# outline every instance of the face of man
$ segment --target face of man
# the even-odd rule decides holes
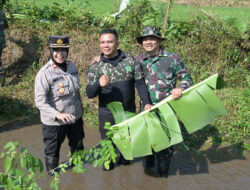
[[[156,37],[150,36],[143,38],[142,43],[142,45],[144,49],[148,54],[152,56],[157,55],[158,51],[159,52],[161,41],[162,43],[162,40]]]
[[[104,55],[105,58],[112,58],[118,55],[118,53],[117,49],[119,45],[118,41],[115,36],[115,35],[111,33],[106,33],[108,34],[102,34],[100,37],[100,50]]]
[[[64,48],[58,48],[54,49],[53,53],[53,57],[56,62],[60,64],[62,64],[67,58],[67,50]]]

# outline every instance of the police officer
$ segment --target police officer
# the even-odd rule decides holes
[[[3,66],[2,61],[1,59],[3,50],[6,46],[6,43],[4,31],[7,27],[8,29],[8,23],[5,15],[1,10],[0,13],[0,87],[4,85],[5,79],[5,71]]]
[[[152,104],[155,104],[159,102],[171,94],[173,99],[178,99],[182,95],[182,91],[188,88],[192,83],[192,79],[186,67],[183,62],[178,55],[164,50],[161,46],[162,41],[165,40],[161,35],[160,31],[154,27],[149,26],[143,29],[142,36],[137,37],[137,42],[142,45],[146,53],[138,56],[137,61],[141,64],[145,79],[146,84],[149,92]],[[146,156],[146,173],[148,168],[152,168],[155,162],[155,156],[156,154],[157,162],[157,175],[163,177],[167,177],[169,167],[171,158],[173,154],[173,147],[171,147],[166,149],[159,152],[152,156]],[[180,82],[176,88],[178,78]]]
[[[91,65],[88,72],[88,83],[86,89],[87,97],[92,98],[98,96],[99,100],[99,129],[101,134],[101,138],[104,139],[106,131],[104,128],[105,122],[110,122],[112,125],[115,124],[113,116],[109,109],[107,108],[107,104],[116,101],[121,102],[123,106],[126,111],[134,112],[136,111],[135,100],[135,85],[139,95],[145,106],[145,109],[150,109],[151,106],[147,90],[140,65],[136,61],[134,57],[128,54],[126,54],[118,48],[119,44],[118,37],[116,30],[112,29],[105,29],[100,32],[100,48],[101,52],[100,57],[100,61],[95,62]],[[121,155],[118,164],[130,164]],[[114,166],[112,162],[110,165],[110,169],[113,169]]]
[[[69,48],[69,38],[66,36],[50,36],[49,39],[50,59],[39,71],[36,77],[35,84],[35,103],[40,112],[40,117],[42,124],[42,128],[43,140],[45,144],[45,163],[48,172],[57,167],[59,162],[59,156],[60,148],[66,136],[68,137],[71,154],[76,151],[83,150],[83,141],[84,135],[82,115],[82,104],[80,94],[80,87],[77,68],[73,63],[67,60]]]

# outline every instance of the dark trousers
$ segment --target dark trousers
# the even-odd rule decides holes
[[[46,156],[53,157],[59,157],[59,153],[60,151],[61,145],[67,136],[69,143],[71,153],[78,150],[83,150],[83,143],[82,139],[85,137],[83,126],[83,122],[82,118],[80,118],[73,124],[68,124],[59,126],[55,126],[47,125],[43,124],[42,127],[43,141],[45,145],[45,150],[44,152]]]
[[[111,126],[115,124],[114,118],[111,112],[108,108],[104,107],[99,107],[98,113],[99,115],[99,129],[101,136],[102,139],[105,139],[106,137],[106,132],[109,130],[104,129],[105,123],[106,122],[110,122],[111,124]]]

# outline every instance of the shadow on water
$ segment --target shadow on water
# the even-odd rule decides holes
[[[195,134],[188,135],[186,131],[182,130],[184,134],[184,143],[179,144],[175,146],[175,153],[171,160],[173,166],[174,167],[170,168],[169,175],[177,175],[175,174],[184,175],[192,175],[204,173],[209,173],[209,165],[214,164],[236,160],[247,160],[243,154],[243,150],[235,148],[241,146],[241,143],[237,143],[227,146],[222,146],[222,139],[220,134],[216,127],[211,125],[209,125],[201,130],[194,133]],[[186,146],[185,142],[190,143],[192,148]],[[206,143],[210,140],[211,141],[209,147]],[[198,141],[195,138],[202,139]],[[208,146],[207,148],[203,146]]]
[[[9,83],[9,85],[17,84],[20,80],[22,77],[22,76],[29,67],[31,65],[35,62],[38,64],[39,60],[39,56],[38,52],[40,44],[39,39],[38,41],[37,37],[34,36],[26,42],[19,40],[15,40],[14,38],[10,37],[9,40],[10,41],[15,43],[23,49],[23,53],[22,57],[17,60],[17,61],[13,63],[8,67],[6,69],[7,77],[10,76],[15,76]]]
[[[0,124],[0,133],[6,132],[14,130],[23,128],[39,124],[41,123],[39,117],[37,116],[32,116],[31,118],[27,118],[20,120],[14,120]]]
[[[27,127],[27,126],[36,124],[39,122],[38,115],[38,114],[30,104],[22,100],[10,98],[11,97],[1,96],[0,94],[0,133],[5,132],[3,131],[8,131],[17,129]]]

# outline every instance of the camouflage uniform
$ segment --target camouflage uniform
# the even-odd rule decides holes
[[[140,66],[133,56],[126,54],[119,50],[119,56],[115,59],[116,61],[112,63],[112,59],[105,59],[101,53],[101,59],[99,63],[96,62],[90,66],[88,73],[88,83],[86,88],[86,92],[89,98],[93,98],[98,96],[99,100],[99,125],[102,138],[105,138],[105,134],[106,130],[103,129],[105,121],[108,121],[114,124],[114,120],[112,115],[110,111],[106,107],[107,104],[116,101],[122,103],[125,110],[127,111],[134,112],[136,111],[135,100],[135,84],[139,95],[141,99],[145,105],[150,103],[146,86],[144,80],[142,71]],[[99,80],[102,75],[106,75],[109,76],[109,85],[104,87],[100,87]]]
[[[180,79],[180,83],[178,84],[178,88],[187,89],[192,83],[192,79],[180,57],[175,54],[166,51],[160,47],[158,55],[152,56],[146,53],[138,56],[137,61],[141,64],[145,79],[145,80],[150,96],[151,101],[154,105],[170,95],[173,89],[176,88],[178,78]],[[167,175],[171,159],[174,151],[173,146],[156,153],[152,156],[145,157],[145,172],[150,175],[151,171],[147,171],[154,165],[154,155],[156,155],[157,161],[157,176],[166,177]],[[152,37],[164,40],[160,32],[157,28],[149,26],[144,29],[141,37],[137,37],[138,44],[142,44],[144,37]]]
[[[145,79],[152,103],[155,104],[172,94],[171,93],[172,89],[176,88],[177,79],[179,78],[180,82],[177,88],[187,89],[192,83],[192,79],[180,57],[173,53],[168,52],[162,49],[160,49],[159,55],[151,57],[146,54],[140,55],[136,58],[141,65],[144,73]]]

